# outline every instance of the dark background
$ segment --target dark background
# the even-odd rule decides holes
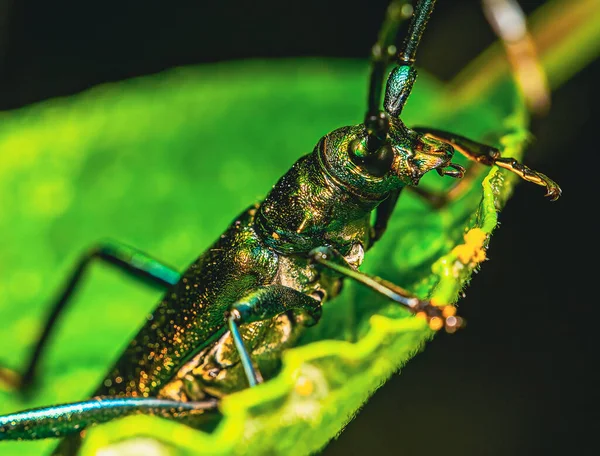
[[[470,323],[467,329],[451,336],[440,334],[394,378],[381,388],[342,434],[323,451],[326,456],[374,452],[409,455],[521,455],[596,454],[600,420],[590,369],[598,358],[593,345],[599,321],[592,292],[596,278],[597,225],[592,220],[598,205],[593,185],[598,151],[596,140],[598,117],[593,111],[599,101],[600,61],[594,62],[554,93],[552,112],[534,125],[537,140],[528,152],[527,163],[554,178],[565,192],[555,204],[543,199],[541,188],[521,184],[500,217],[501,224],[493,236],[486,264],[472,282],[459,306]],[[388,1],[383,0],[274,2],[214,2],[102,1],[0,0],[0,110],[12,109],[47,98],[72,94],[99,83],[152,73],[174,66],[241,58],[305,56],[367,57]],[[446,80],[494,39],[477,1],[440,1],[421,45],[419,65]],[[521,1],[526,12],[545,2]]]

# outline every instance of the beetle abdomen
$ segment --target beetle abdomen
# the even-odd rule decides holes
[[[225,316],[229,306],[253,289],[272,283],[278,268],[278,255],[263,245],[253,228],[253,217],[256,210],[254,206],[241,214],[220,238],[188,268],[178,283],[169,289],[156,309],[148,318],[141,330],[125,350],[95,395],[155,396],[161,388],[173,378],[182,365],[204,348],[213,344],[226,331]]]

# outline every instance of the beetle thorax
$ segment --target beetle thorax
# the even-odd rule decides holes
[[[293,166],[277,183],[261,204],[256,217],[256,227],[261,236],[269,246],[283,253],[305,253],[318,246],[329,245],[341,251],[359,242],[365,246],[369,244],[370,228],[370,214],[382,199],[371,199],[362,197],[338,184],[327,175],[319,161],[318,150],[299,159]]]

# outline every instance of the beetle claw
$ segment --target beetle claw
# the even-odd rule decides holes
[[[446,166],[453,169],[449,170],[444,168],[436,168],[436,170],[441,177],[445,175],[449,176],[453,178],[460,178],[464,177],[465,168],[460,165],[454,163],[450,163]]]

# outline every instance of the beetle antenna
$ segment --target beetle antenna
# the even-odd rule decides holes
[[[419,0],[414,10],[407,0],[393,0],[388,6],[383,24],[379,32],[377,41],[371,51],[371,69],[366,113],[364,123],[367,129],[366,154],[375,153],[385,142],[389,128],[389,115],[398,117],[416,79],[416,71],[413,67],[417,48],[436,0]],[[383,83],[386,69],[397,54],[398,65],[392,72],[388,78],[384,104],[385,112],[380,111],[381,96],[383,89]],[[398,54],[395,44],[401,23],[412,16],[407,36],[404,41],[401,50]]]
[[[408,32],[403,44],[402,49],[398,55],[399,64],[411,65],[410,66],[414,65],[417,49],[426,26],[437,0],[419,0],[416,5],[411,22],[410,22]]]
[[[403,43],[402,48],[397,57],[398,65],[393,69],[388,78],[384,102],[385,112],[391,116],[397,117],[399,116],[410,93],[418,72],[414,67],[417,49],[426,26],[435,5],[435,0],[419,0],[416,4],[407,35]]]
[[[395,44],[400,24],[412,15],[412,8],[407,0],[394,0],[388,6],[383,24],[379,32],[377,41],[371,50],[371,67],[367,105],[367,110],[364,122],[368,133],[367,148],[369,152],[374,152],[382,146],[386,138],[389,127],[389,120],[385,114],[381,112],[380,108],[385,72],[389,64],[393,59],[397,51]]]

